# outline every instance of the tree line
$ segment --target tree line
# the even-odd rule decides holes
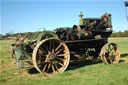
[[[118,32],[112,33],[110,37],[128,37],[128,30],[123,31],[125,32],[120,32],[122,31]]]
[[[38,34],[42,32],[37,31],[39,32],[29,32],[21,33],[16,33],[14,34],[9,32],[4,35],[0,34],[0,40],[5,39],[12,39],[9,37],[17,37],[18,35],[19,34],[26,36],[24,35],[26,35],[34,37],[37,37]],[[122,31],[118,32],[112,33],[110,37],[128,37],[128,30],[123,31],[125,32],[120,32]],[[34,33],[34,34],[33,35],[33,33]]]

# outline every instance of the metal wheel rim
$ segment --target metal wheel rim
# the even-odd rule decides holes
[[[101,55],[101,59],[104,64],[115,64],[119,62],[120,56],[120,51],[118,47],[115,43],[108,43],[106,44],[105,44],[101,50],[100,57]]]
[[[65,71],[69,63],[70,59],[70,54],[67,46],[66,45],[66,44],[59,40],[57,39],[49,38],[44,40],[43,40],[38,43],[35,48],[34,48],[32,57],[33,63],[35,67],[39,72],[44,74],[47,75],[51,75],[63,72],[64,71]],[[40,57],[44,59],[39,59]],[[40,52],[42,51],[43,53]],[[54,59],[53,57],[54,55]],[[49,70],[50,68],[50,72]],[[39,56],[40,55],[42,56]],[[39,65],[40,64],[42,65]]]

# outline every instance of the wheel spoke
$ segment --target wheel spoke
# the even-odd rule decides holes
[[[115,51],[114,56],[118,56],[119,54],[120,53],[116,52]]]
[[[59,50],[55,53],[56,55],[62,51],[64,49],[61,49]]]
[[[109,53],[109,48],[107,48],[106,51],[106,53]]]
[[[45,57],[40,57],[39,59],[41,60],[45,60],[47,58]]]
[[[46,53],[45,55],[43,51],[39,49],[38,52],[38,56],[40,57],[44,56],[42,57],[46,57]]]
[[[108,51],[111,52],[112,49],[112,45],[109,45],[108,47]]]
[[[65,58],[61,59],[63,58],[55,58],[60,60],[63,61],[67,59]]]
[[[63,44],[62,43],[54,50],[57,51]]]
[[[108,56],[105,57],[111,57],[113,55],[111,54],[113,53],[109,52]]]
[[[41,46],[40,48],[46,55],[47,53]]]
[[[40,53],[41,52],[38,53],[39,57],[43,57],[41,56],[46,57],[45,53],[44,55],[43,53],[44,52]]]
[[[36,63],[41,64],[41,61],[39,60],[36,61],[38,62]]]
[[[46,49],[47,53],[49,52],[48,48],[45,46],[44,48]]]
[[[57,70],[58,73],[59,71],[57,64],[55,62],[55,66]]]
[[[50,62],[44,61],[39,61],[43,64],[44,63],[48,63]]]
[[[55,71],[55,69],[53,64],[52,63],[52,69],[54,73]]]
[[[40,49],[38,51],[39,56],[40,55],[45,56],[44,52]]]
[[[113,46],[111,44],[110,48],[110,52],[114,50]]]
[[[109,56],[110,63],[113,64],[113,60],[112,55],[110,58]]]
[[[61,65],[62,67],[65,66],[61,63],[58,64]]]
[[[60,55],[56,55],[59,56],[65,56],[65,54],[58,54]]]
[[[54,52],[54,45],[55,47],[54,42],[53,40],[52,52],[53,54]]]
[[[47,71],[49,71],[51,64],[52,63],[49,63]]]
[[[47,62],[44,66],[43,71],[44,72],[47,66]]]

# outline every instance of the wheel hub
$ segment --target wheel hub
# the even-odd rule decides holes
[[[57,56],[56,57],[55,53],[49,53],[46,58],[46,61],[50,61],[48,62],[54,61]]]

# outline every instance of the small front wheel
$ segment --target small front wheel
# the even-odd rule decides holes
[[[109,43],[105,44],[102,48],[100,53],[101,59],[104,64],[114,64],[119,62],[120,58],[120,51],[118,47],[115,43]]]

